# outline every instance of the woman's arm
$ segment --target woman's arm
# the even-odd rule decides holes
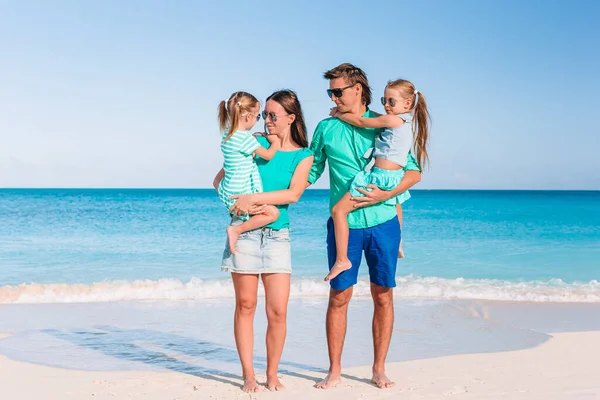
[[[341,113],[337,112],[335,116],[345,122],[357,127],[368,128],[396,128],[402,125],[405,122],[401,118],[395,115],[383,115],[373,118],[364,118],[364,117],[348,113]]]
[[[213,186],[218,192],[218,187],[225,174],[224,170],[222,167],[221,169],[216,175],[213,182]]]
[[[232,199],[237,199],[236,203],[232,206],[231,211],[241,212],[242,213],[249,211],[254,205],[265,204],[278,205],[289,204],[297,202],[305,190],[307,186],[308,175],[312,165],[314,156],[307,157],[298,164],[293,175],[288,189],[270,192],[255,193],[253,194],[232,196]]]

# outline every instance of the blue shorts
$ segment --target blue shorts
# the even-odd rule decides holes
[[[358,274],[363,252],[369,269],[370,282],[379,286],[390,288],[397,286],[395,279],[401,235],[399,219],[395,217],[388,221],[370,228],[358,229],[350,229],[348,252],[348,257],[352,264],[351,268],[341,273],[329,282],[333,290],[344,290],[358,283]],[[330,271],[336,260],[336,248],[333,218],[329,218],[327,225],[327,249],[329,267]]]

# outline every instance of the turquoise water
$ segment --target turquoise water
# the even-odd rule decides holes
[[[228,275],[220,271],[220,260],[224,245],[228,215],[213,190],[53,189],[0,189],[0,302],[64,302],[142,299],[188,299],[231,296]],[[470,298],[547,301],[600,301],[600,192],[550,191],[432,191],[414,190],[412,199],[405,204],[403,240],[406,257],[398,262],[399,294],[411,297]],[[321,280],[326,271],[325,228],[328,215],[328,190],[307,190],[299,203],[291,206],[293,258],[293,295],[324,295],[328,290]],[[367,285],[363,277],[357,294],[366,293]]]

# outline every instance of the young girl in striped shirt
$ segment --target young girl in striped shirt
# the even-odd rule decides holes
[[[260,213],[253,215],[236,215],[231,208],[235,202],[230,196],[262,192],[262,183],[257,166],[254,160],[255,154],[266,160],[272,159],[281,143],[275,138],[267,137],[271,144],[268,149],[260,145],[250,131],[260,118],[260,103],[253,95],[240,91],[232,94],[227,101],[222,101],[219,105],[219,123],[222,134],[221,149],[224,159],[223,169],[217,176],[215,182],[220,179],[217,189],[220,199],[230,212],[233,218],[237,218],[243,221],[240,225],[232,223],[227,229],[227,233],[230,250],[234,254],[237,240],[241,234],[264,226],[276,221],[279,216],[279,212],[275,206],[269,205],[264,206]]]

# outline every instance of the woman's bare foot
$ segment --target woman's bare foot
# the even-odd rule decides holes
[[[324,281],[328,281],[335,278],[337,276],[344,271],[349,270],[352,266],[351,261],[347,259],[345,260],[340,260],[336,261],[334,265],[331,269],[329,273],[324,279]]]
[[[240,231],[239,226],[228,226],[226,230],[227,232],[228,240],[231,254],[235,254],[235,248],[238,238],[242,232]]]
[[[273,375],[275,376],[267,377],[266,388],[271,391],[281,391],[286,389],[284,385],[280,382],[279,378],[277,375]]]
[[[250,376],[246,378],[244,378],[244,383],[242,387],[242,390],[247,393],[252,393],[257,392],[260,390],[257,382],[255,377],[254,376]]]
[[[335,387],[339,384],[341,383],[341,378],[339,374],[332,374],[330,373],[321,381],[316,384],[315,387],[319,389],[327,389]]]
[[[401,241],[398,254],[398,258],[404,258],[404,254],[402,246],[402,242]]]
[[[388,378],[384,372],[380,372],[380,373],[373,372],[372,383],[381,389],[390,388],[394,387],[396,384]]]

